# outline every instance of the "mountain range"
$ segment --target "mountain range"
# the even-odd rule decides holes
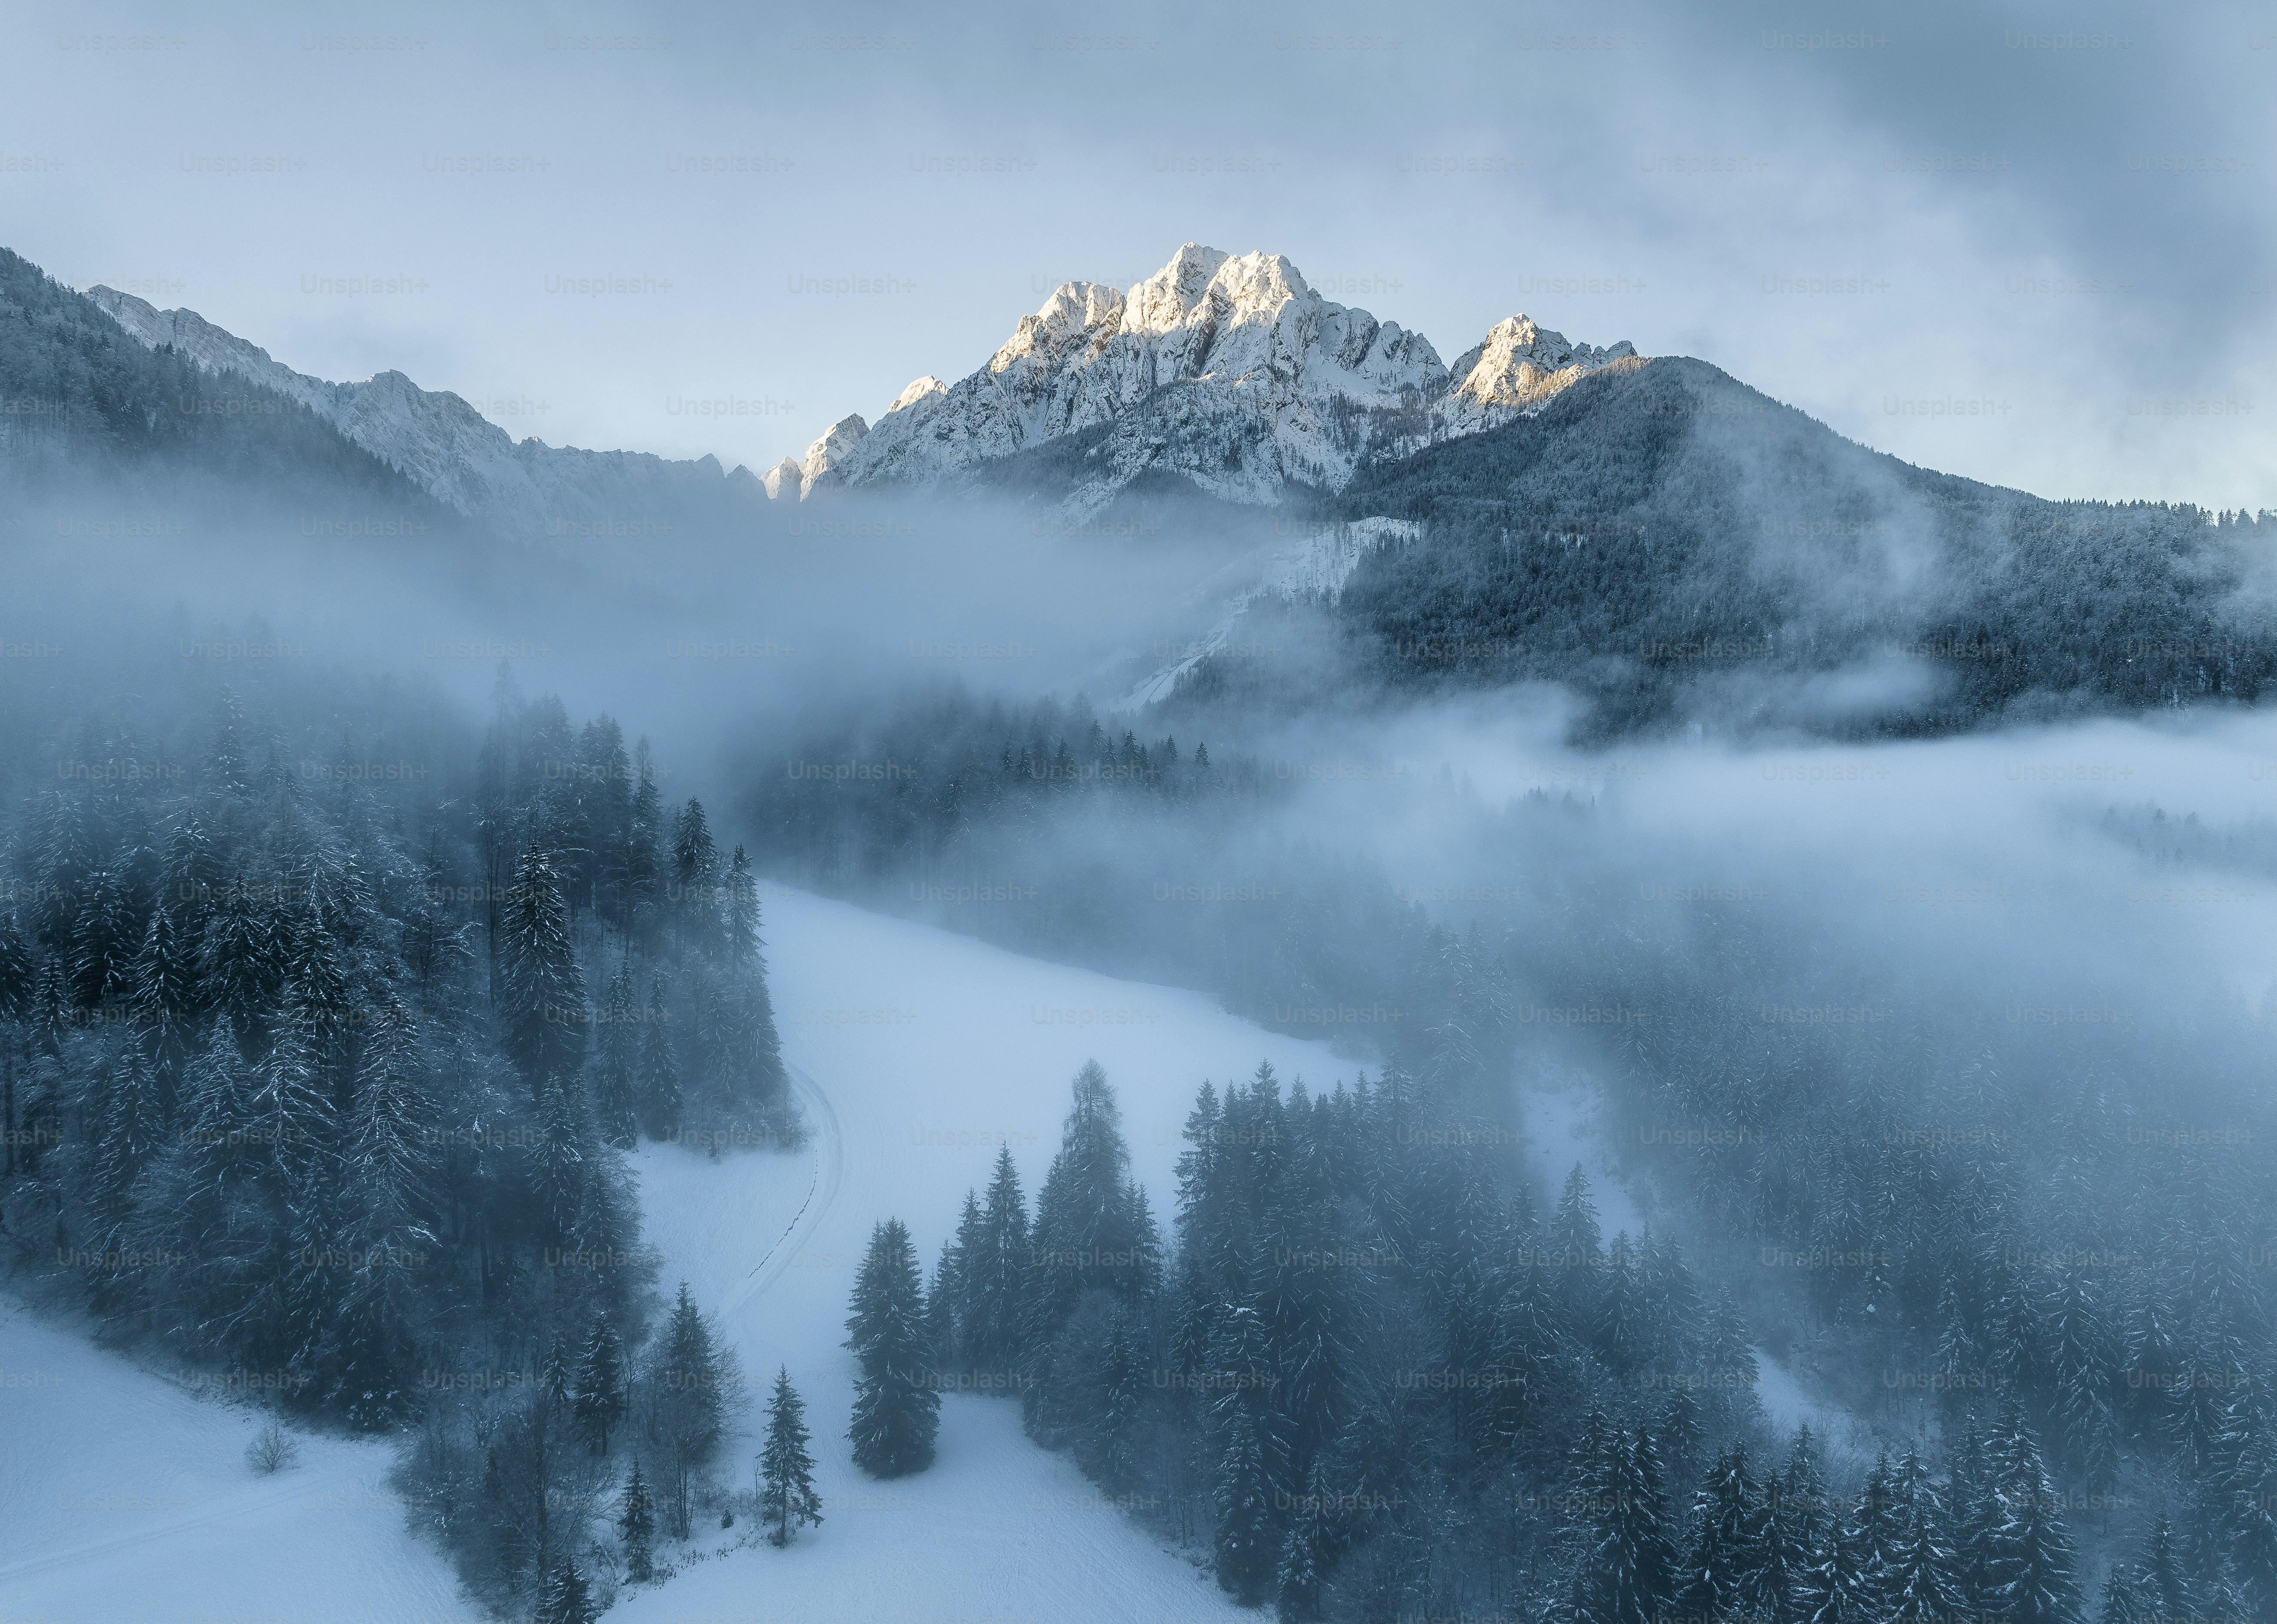
[[[515,438],[453,393],[427,391],[393,370],[350,384],[301,374],[189,309],[162,310],[136,296],[97,285],[86,296],[143,346],[171,348],[209,373],[239,375],[301,403],[453,510],[509,536],[583,534],[663,501],[738,505],[811,497],[826,489],[972,480],[986,468],[1056,442],[1080,442],[1083,461],[1062,499],[1076,513],[1093,511],[1142,476],[1178,475],[1211,497],[1250,505],[1276,503],[1291,489],[1339,490],[1364,466],[1499,425],[1532,411],[1588,373],[1634,355],[1633,346],[1573,344],[1519,314],[1503,321],[1449,367],[1422,335],[1319,296],[1284,256],[1255,253],[1236,256],[1188,242],[1158,273],[1126,291],[1087,281],[1062,284],[982,366],[952,386],[930,375],[910,383],[873,425],[852,413],[825,428],[801,459],[786,458],[763,474],[629,452],[595,452]]]
[[[1082,535],[1180,533],[1211,542],[1216,561],[1177,659],[1116,671],[1129,705],[1211,702],[1290,706],[1402,690],[1553,682],[1582,700],[1576,733],[1601,736],[1709,724],[1831,734],[1940,731],[2088,712],[2257,701],[2277,679],[2270,558],[2277,517],[2210,514],[2188,505],[2055,501],[1912,466],[1855,443],[1700,361],[1576,343],[1515,315],[1448,365],[1421,335],[1318,296],[1286,258],[1187,246],[1135,287],[1068,282],[961,382],[919,377],[873,424],[849,414],[768,471],[517,441],[454,393],[425,392],[397,371],[341,384],[304,376],[205,320],[100,286],[81,296],[0,250],[0,481],[60,463],[189,481],[253,475],[268,489],[299,483],[442,516],[446,531],[523,542],[663,533],[646,551],[668,571],[672,529],[747,535],[789,504],[867,502],[923,488],[1046,508]],[[1229,663],[1218,657],[1262,604],[1317,621],[1309,661]]]

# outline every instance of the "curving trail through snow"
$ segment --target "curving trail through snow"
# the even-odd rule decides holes
[[[1356,1069],[1323,1046],[1268,1033],[1192,993],[1121,980],[1015,955],[961,936],[770,886],[765,935],[785,1057],[815,1135],[811,1155],[750,1151],[712,1158],[688,1147],[650,1144],[638,1153],[645,1240],[665,1254],[664,1292],[685,1278],[697,1300],[716,1305],[752,1401],[728,1450],[727,1477],[748,1485],[765,1395],[781,1365],[805,1399],[826,1521],[786,1549],[731,1546],[743,1530],[702,1529],[701,1559],[666,1583],[623,1594],[611,1624],[711,1619],[988,1624],[1080,1620],[1105,1624],[1256,1620],[1084,1480],[1067,1458],[1040,1450],[1022,1433],[1017,1403],[989,1395],[947,1395],[935,1465],[913,1477],[881,1483],[855,1470],[844,1437],[854,1387],[843,1324],[857,1267],[878,1219],[902,1218],[929,1269],[969,1188],[984,1184],[1000,1147],[1010,1149],[1030,1201],[1058,1143],[1073,1073],[1095,1056],[1117,1088],[1134,1167],[1161,1216],[1173,1211],[1175,1162],[1197,1085],[1247,1076],[1267,1056],[1283,1075],[1323,1086]]]
[[[853,1275],[877,1219],[902,1216],[929,1262],[955,1221],[965,1188],[984,1183],[1000,1145],[1011,1149],[1030,1200],[1055,1147],[1074,1071],[1095,1056],[1118,1088],[1135,1172],[1167,1217],[1184,1119],[1198,1083],[1248,1075],[1261,1056],[1320,1086],[1353,1071],[1323,1046],[1267,1033],[1193,993],[1111,980],[798,893],[771,894],[769,934],[787,1064],[813,1133],[805,1154],[743,1151],[712,1158],[687,1147],[648,1144],[636,1153],[645,1237],[667,1257],[660,1284],[714,1305],[753,1399],[729,1448],[727,1475],[748,1483],[765,1384],[783,1364],[805,1399],[826,1521],[787,1549],[724,1549],[747,1530],[708,1530],[677,1579],[622,1595],[612,1624],[813,1624],[839,1619],[888,1623],[1256,1624],[1179,1553],[1164,1550],[1073,1468],[1024,1437],[1015,1402],[955,1393],[945,1399],[937,1463],[918,1477],[880,1483],[854,1470],[844,1438],[854,1373],[842,1340]],[[281,1479],[253,1478],[241,1457],[258,1420],[245,1409],[202,1400],[148,1369],[95,1347],[80,1325],[46,1325],[0,1300],[0,1526],[9,1533],[0,1596],[4,1624],[181,1623],[229,1616],[277,1624],[477,1624],[440,1554],[414,1540],[385,1479],[393,1457],[385,1445],[301,1435],[303,1464]]]
[[[817,1083],[799,1067],[787,1067],[795,1094],[804,1108],[812,1133],[812,1173],[805,1199],[788,1227],[741,1283],[720,1303],[719,1313],[730,1315],[783,1277],[802,1243],[810,1239],[830,1213],[844,1174],[844,1139],[835,1109]]]

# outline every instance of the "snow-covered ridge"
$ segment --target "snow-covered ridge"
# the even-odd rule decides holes
[[[518,442],[456,393],[423,390],[402,373],[387,370],[362,383],[334,383],[300,373],[188,309],[159,310],[142,299],[97,285],[87,295],[133,338],[153,348],[169,345],[208,371],[240,375],[300,401],[339,430],[346,438],[393,466],[448,507],[516,537],[591,535],[652,515],[660,497],[689,495],[763,500],[767,493],[746,469],[725,471],[714,457],[676,462],[646,454],[555,448],[532,437]]]
[[[1340,489],[1365,462],[1487,428],[1533,411],[1589,371],[1636,353],[1626,341],[1602,349],[1569,341],[1519,315],[1498,324],[1450,370],[1423,336],[1319,296],[1286,257],[1258,252],[1237,256],[1187,242],[1159,272],[1127,291],[1088,281],[1062,284],[980,368],[951,387],[929,376],[911,385],[875,427],[831,462],[825,483],[849,485],[956,478],[982,463],[1089,430],[1100,431],[1069,506],[1093,510],[1144,471],[1179,472],[1208,492],[1234,501],[1272,503],[1291,484]]]

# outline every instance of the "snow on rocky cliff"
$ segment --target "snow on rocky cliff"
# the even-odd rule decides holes
[[[930,377],[915,382],[823,483],[849,485],[956,478],[983,463],[1075,435],[1085,435],[1071,507],[1092,509],[1145,472],[1179,473],[1212,495],[1245,503],[1272,503],[1291,484],[1339,489],[1366,461],[1495,425],[1534,409],[1586,373],[1635,352],[1625,342],[1605,349],[1573,344],[1518,316],[1498,324],[1450,371],[1424,337],[1317,295],[1285,256],[1256,253],[1236,256],[1189,242],[1159,272],[1128,291],[1078,281],[1061,286],[982,368],[951,387]]]

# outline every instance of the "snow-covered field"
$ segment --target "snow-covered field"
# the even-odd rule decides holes
[[[274,1476],[255,1476],[243,1455],[259,1424],[251,1410],[95,1347],[73,1328],[37,1322],[15,1304],[0,1300],[0,1624],[477,1624],[443,1561],[412,1538],[385,1477],[393,1458],[386,1445],[301,1436],[300,1464]]]
[[[722,1320],[753,1388],[782,1362],[808,1401],[826,1521],[785,1552],[762,1545],[689,1565],[670,1583],[626,1595],[612,1616],[635,1624],[745,1624],[834,1620],[1007,1624],[1011,1620],[1192,1620],[1245,1618],[1192,1566],[1161,1549],[1070,1467],[1024,1438],[1014,1402],[954,1394],[945,1401],[937,1465],[918,1477],[880,1484],[854,1471],[842,1435],[851,1400],[851,1364],[840,1342],[855,1266],[878,1217],[907,1220],[929,1262],[1001,1144],[1009,1144],[1031,1199],[1055,1148],[1074,1071],[1095,1056],[1118,1089],[1136,1170],[1167,1223],[1181,1126],[1199,1082],[1247,1075],[1262,1057],[1319,1086],[1354,1071],[1321,1045],[1279,1038],[1223,1013],[1204,997],[1024,959],[953,934],[770,888],[765,933],[783,1044],[815,1133],[810,1148],[708,1157],[678,1147],[648,1147],[638,1158],[649,1240],[666,1255],[666,1292],[682,1277]],[[0,1623],[431,1624],[472,1618],[439,1558],[407,1536],[385,1481],[385,1447],[303,1437],[301,1464],[278,1477],[255,1477],[242,1459],[253,1417],[92,1346],[80,1333],[0,1306]],[[732,1445],[733,1469],[747,1482],[755,1438]],[[699,1540],[709,1550],[746,1529]]]
[[[826,1521],[785,1552],[759,1544],[689,1566],[667,1584],[626,1597],[613,1615],[630,1624],[858,1620],[918,1624],[1248,1619],[1186,1562],[1163,1552],[1068,1463],[1026,1441],[1012,1400],[953,1394],[945,1399],[937,1464],[918,1476],[881,1484],[855,1471],[842,1435],[852,1400],[852,1361],[840,1345],[855,1269],[874,1221],[891,1215],[908,1221],[929,1268],[969,1187],[984,1183],[1000,1145],[1009,1145],[1031,1200],[1056,1146],[1073,1074],[1096,1057],[1118,1091],[1135,1170],[1167,1222],[1184,1120],[1199,1081],[1247,1076],[1261,1058],[1317,1087],[1354,1071],[1321,1045],[1277,1037],[1222,1012],[1207,998],[1024,958],[931,928],[877,917],[796,892],[769,891],[765,933],[783,1046],[816,1134],[810,1151],[708,1159],[676,1147],[650,1146],[640,1156],[647,1239],[665,1254],[666,1289],[682,1277],[722,1319],[758,1403],[761,1380],[785,1363],[809,1406]],[[731,1543],[739,1529],[710,1531],[699,1549]],[[755,1439],[735,1445],[745,1482]]]

